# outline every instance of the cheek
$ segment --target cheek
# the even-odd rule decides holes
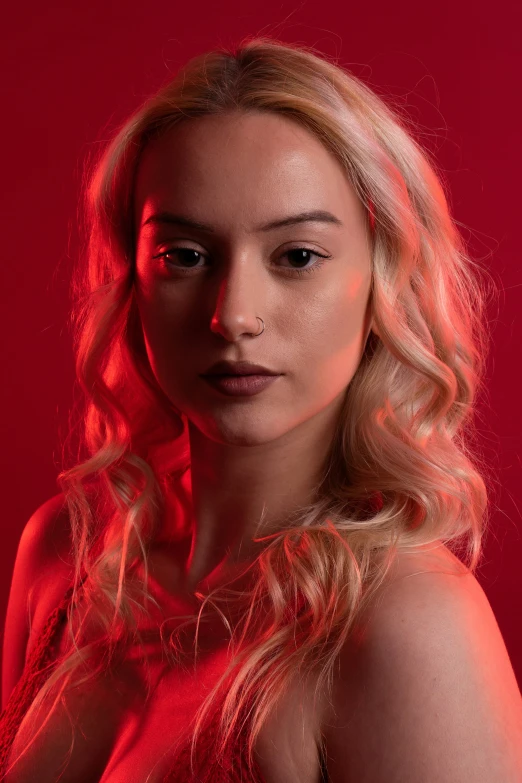
[[[151,367],[156,377],[163,387],[169,373],[169,368],[176,367],[183,358],[183,331],[180,327],[180,319],[175,316],[177,311],[175,303],[170,302],[158,289],[144,288],[136,291],[136,301],[141,322],[146,349]]]
[[[170,330],[171,323],[179,309],[174,295],[175,291],[172,287],[165,286],[163,282],[147,268],[142,270],[138,264],[136,278],[134,286],[134,291],[137,305],[145,331],[151,336],[156,332],[160,335]]]
[[[322,386],[330,384],[338,388],[345,386],[350,382],[360,362],[365,346],[370,324],[370,280],[362,274],[352,275],[345,285],[340,285],[318,304],[315,310],[308,311],[307,327],[303,326],[303,333],[307,333],[307,338],[301,345],[302,364],[310,367],[309,382]]]

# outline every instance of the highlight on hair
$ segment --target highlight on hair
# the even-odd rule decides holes
[[[129,642],[141,642],[140,617],[152,617],[148,604],[159,607],[148,589],[147,553],[165,511],[168,491],[190,466],[186,417],[171,404],[157,384],[147,358],[133,291],[135,240],[133,186],[136,169],[147,142],[187,119],[233,112],[273,112],[303,126],[334,154],[364,204],[373,204],[372,257],[372,311],[378,334],[371,331],[359,366],[346,392],[338,426],[313,502],[281,524],[281,530],[268,537],[250,569],[252,589],[239,592],[224,587],[201,598],[201,611],[186,622],[199,623],[208,605],[221,614],[230,634],[230,665],[201,706],[191,729],[191,763],[196,769],[198,736],[217,703],[221,709],[213,762],[198,771],[201,780],[210,780],[223,752],[246,730],[249,764],[261,727],[293,681],[313,677],[316,693],[330,692],[338,655],[386,577],[397,553],[443,541],[462,561],[464,572],[477,570],[488,520],[487,468],[481,458],[474,419],[484,376],[489,334],[485,322],[486,291],[478,264],[470,259],[449,208],[442,177],[402,117],[350,71],[310,47],[255,36],[232,49],[215,50],[194,57],[123,123],[101,153],[87,163],[83,202],[84,250],[73,276],[73,317],[77,378],[84,397],[80,413],[83,455],[58,476],[69,514],[75,571],[73,601],[67,622],[69,648],[37,696],[28,716],[52,699],[43,727],[71,681],[84,682],[104,671]],[[183,665],[174,632],[163,643],[173,665]],[[236,607],[237,624],[227,621],[226,607]],[[174,459],[167,465],[160,459],[167,445]],[[136,577],[136,565],[142,563],[145,580]]]

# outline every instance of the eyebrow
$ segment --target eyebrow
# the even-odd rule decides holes
[[[271,221],[266,224],[255,227],[255,232],[265,232],[288,226],[309,222],[320,222],[335,225],[341,227],[344,225],[340,219],[330,212],[325,210],[310,210]],[[216,229],[211,226],[192,219],[182,215],[176,214],[166,211],[160,211],[150,215],[142,224],[142,228],[147,225],[151,224],[158,225],[177,225],[195,229],[212,234],[217,233]]]

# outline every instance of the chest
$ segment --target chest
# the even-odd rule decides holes
[[[59,778],[64,783],[159,783],[169,770],[176,769],[176,759],[181,749],[189,743],[191,722],[204,699],[224,671],[230,659],[226,645],[212,643],[210,628],[201,638],[202,651],[195,666],[174,666],[166,660],[159,639],[152,638],[145,645],[146,657],[140,647],[130,652],[123,665],[84,684],[79,684],[65,692],[62,702],[44,716],[49,718],[41,733],[5,780],[9,783],[28,783],[37,779],[42,783],[52,783]],[[293,687],[264,726],[255,745],[256,760],[266,783],[320,783],[320,767],[317,743],[317,716],[312,712],[308,689]],[[29,714],[22,724],[11,750],[10,761],[14,759],[43,723],[41,718],[37,725]],[[188,781],[188,772],[180,770],[179,783]],[[204,728],[201,741],[206,741]]]

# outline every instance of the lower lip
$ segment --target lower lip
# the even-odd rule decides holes
[[[249,396],[257,394],[274,382],[281,375],[253,375],[235,376],[211,375],[209,376],[202,376],[210,385],[225,394],[231,396]]]

